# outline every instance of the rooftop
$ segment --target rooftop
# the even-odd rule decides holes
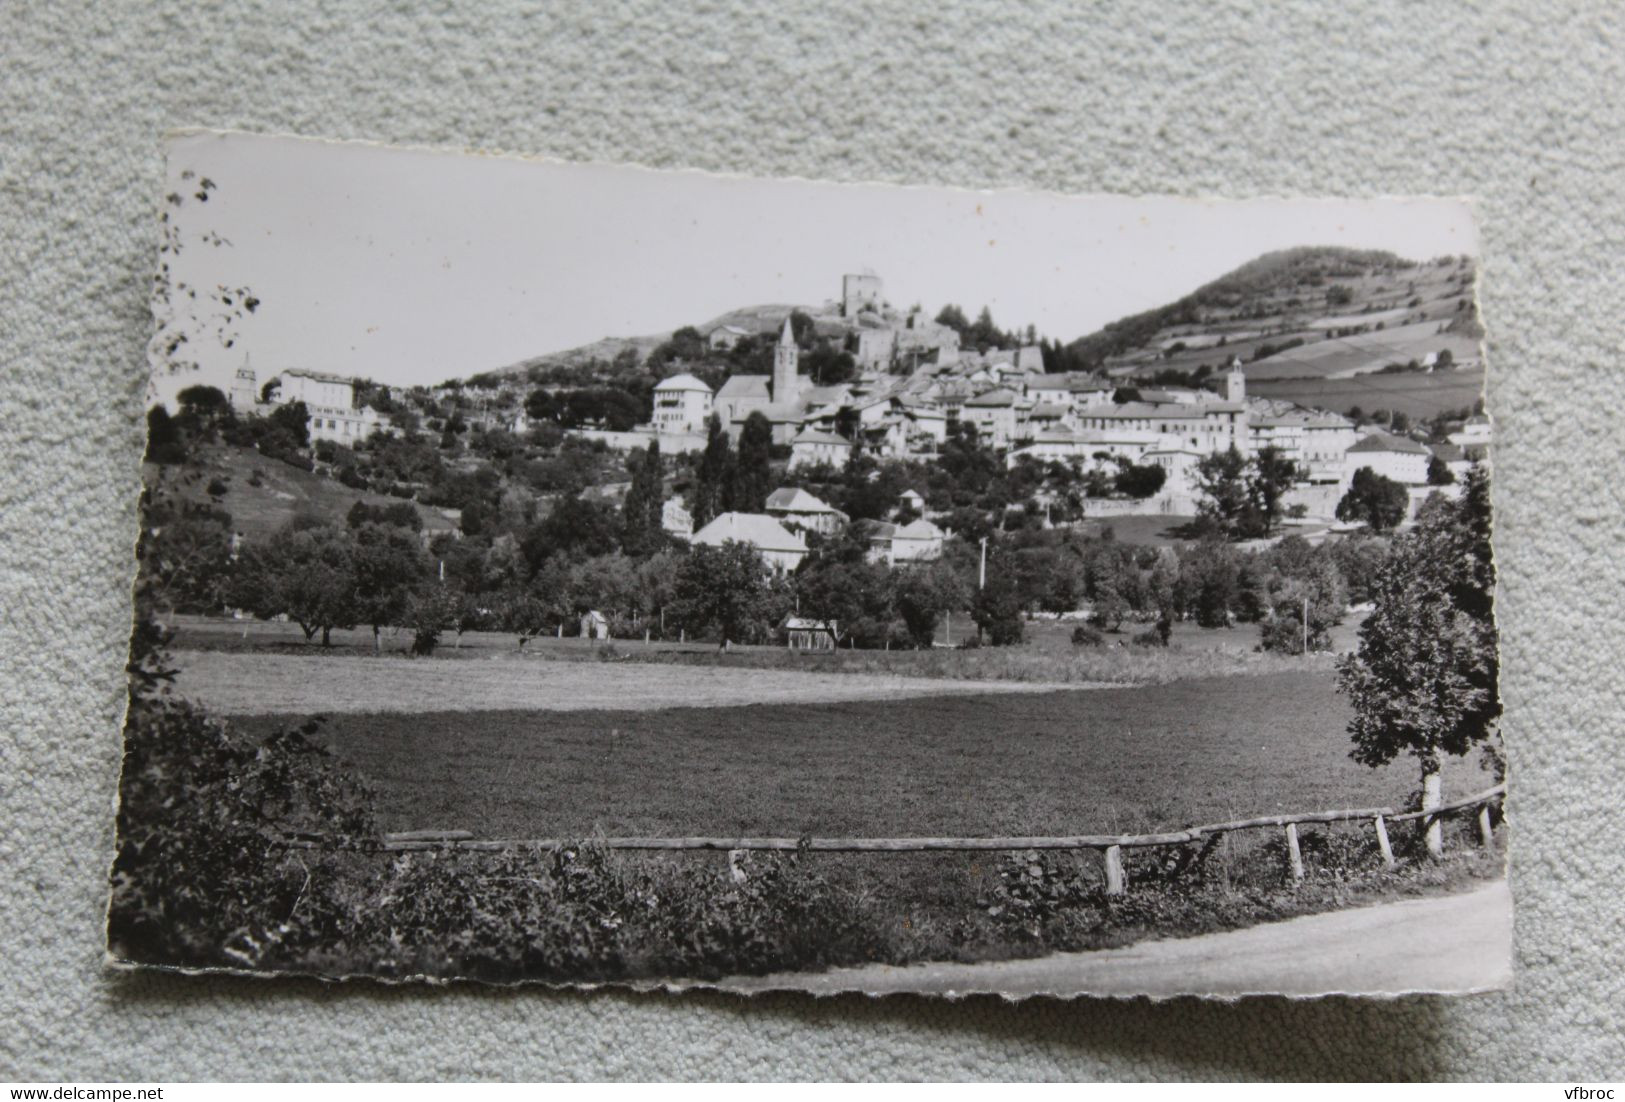
[[[694,534],[692,542],[699,545],[717,546],[730,541],[749,544],[759,550],[807,552],[807,545],[800,536],[787,530],[773,517],[762,514],[727,512],[717,516]]]

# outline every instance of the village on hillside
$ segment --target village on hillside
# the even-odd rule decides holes
[[[1002,256],[973,272],[939,268],[942,244],[899,231],[890,250],[869,251],[902,193],[741,184],[767,210],[802,214],[800,273],[734,250],[732,191],[688,193],[713,212],[655,240],[616,221],[549,252],[556,229],[597,206],[599,178],[665,195],[660,174],[524,164],[534,190],[504,187],[501,225],[469,226],[487,185],[447,184],[467,201],[397,212],[374,239],[352,240],[353,209],[318,229],[284,188],[387,204],[393,190],[354,176],[381,157],[434,177],[451,163],[407,152],[311,145],[307,178],[265,170],[216,187],[215,142],[176,168],[158,278],[130,652],[130,688],[107,946],[115,960],[175,967],[400,978],[686,983],[887,968],[907,990],[942,963],[992,970],[1032,957],[1043,992],[1083,993],[1066,956],[1366,908],[1432,903],[1478,922],[1428,974],[1376,933],[1313,955],[1256,933],[1342,992],[1397,992],[1371,965],[1404,969],[1404,991],[1483,989],[1505,970],[1509,922],[1485,372],[1473,257],[1287,243],[1328,238],[1439,249],[1475,240],[1461,203],[1189,206],[1182,238],[1133,199],[1003,205]],[[1028,319],[1104,318],[1152,304],[1081,335],[1042,333]],[[234,135],[220,149],[279,165],[287,148]],[[546,264],[513,283],[525,233]],[[286,288],[316,285],[339,268],[314,312]],[[887,275],[841,268],[854,253],[886,260]],[[1177,990],[1212,992],[1211,970],[1197,966]],[[628,220],[648,207],[611,188]],[[1064,227],[1097,247],[1054,245]],[[373,287],[400,278],[381,313]]]
[[[929,484],[905,485],[878,515],[860,519],[871,562],[933,562],[955,530],[1030,524],[1036,515],[1042,528],[1128,517],[1166,518],[1175,526],[1213,512],[1217,457],[1233,454],[1239,466],[1266,458],[1282,475],[1274,502],[1281,528],[1318,542],[1330,533],[1401,527],[1432,492],[1454,493],[1492,441],[1482,403],[1412,419],[1403,409],[1339,410],[1250,393],[1249,378],[1290,379],[1289,358],[1335,359],[1334,378],[1440,382],[1445,389],[1481,378],[1474,334],[1454,325],[1470,305],[1471,266],[1449,258],[1418,268],[1437,294],[1389,308],[1379,299],[1352,313],[1347,283],[1330,283],[1320,302],[1288,302],[1309,312],[1346,311],[1293,326],[1279,317],[1262,321],[1260,305],[1156,331],[1152,346],[1106,357],[1091,369],[1071,369],[1065,346],[998,330],[985,310],[974,323],[952,305],[930,319],[921,308],[895,309],[876,274],[843,275],[838,296],[818,308],[741,311],[710,327],[678,330],[642,362],[488,374],[431,388],[384,387],[330,373],[290,367],[262,380],[250,366],[240,368],[227,400],[235,415],[262,419],[299,410],[318,467],[346,483],[424,502],[423,539],[487,529],[501,502],[467,503],[438,484],[460,469],[487,489],[527,478],[492,478],[491,461],[538,443],[579,468],[553,480],[530,478],[537,499],[519,507],[530,520],[551,488],[623,507],[632,484],[616,454],[655,452],[678,466],[660,473],[660,526],[667,538],[702,546],[742,542],[778,570],[795,571],[815,542],[835,537],[853,518],[818,493],[856,461],[928,469],[948,452],[975,449],[995,459],[1019,494],[979,495],[987,517],[967,519],[965,495],[930,495]],[[755,430],[759,475],[780,479],[747,501],[703,491],[698,469],[721,435],[737,450]],[[437,476],[361,477],[373,438],[413,437],[425,431],[440,438]],[[1418,288],[1402,269],[1376,290],[1398,300]],[[1357,285],[1367,273],[1346,270],[1340,275]]]

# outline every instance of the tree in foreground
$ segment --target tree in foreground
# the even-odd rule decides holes
[[[296,520],[274,534],[263,546],[248,548],[239,561],[232,600],[264,620],[282,614],[300,626],[308,642],[319,630],[323,647],[329,646],[331,629],[353,627],[357,620],[356,582],[351,540],[347,532],[327,524],[305,525]]]
[[[1409,504],[1409,497],[1404,485],[1375,472],[1371,467],[1361,467],[1354,474],[1349,489],[1336,506],[1335,515],[1341,521],[1364,524],[1378,532],[1392,530],[1403,521]]]
[[[678,569],[673,589],[673,612],[677,620],[693,634],[715,633],[722,642],[756,642],[769,636],[785,606],[783,586],[777,585],[760,553],[747,544],[729,540],[720,547],[696,546]]]
[[[1475,466],[1456,502],[1436,495],[1423,507],[1414,530],[1395,539],[1388,558],[1373,585],[1374,610],[1361,628],[1359,650],[1339,663],[1339,684],[1354,706],[1352,758],[1376,768],[1407,752],[1417,759],[1421,775],[1423,811],[1441,804],[1440,764],[1444,755],[1463,756],[1476,744],[1492,745],[1499,714],[1497,636],[1493,616],[1495,574],[1490,545],[1491,515],[1486,472]],[[1437,820],[1426,830],[1427,849],[1436,857],[1442,852],[1442,835]]]
[[[996,647],[1021,643],[1024,632],[1020,590],[1008,571],[990,561],[986,586],[978,591],[972,603],[972,615],[980,631],[985,633],[989,642]]]

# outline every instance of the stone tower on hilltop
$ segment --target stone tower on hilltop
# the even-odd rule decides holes
[[[799,351],[795,342],[791,320],[786,317],[774,354],[771,399],[774,404],[781,405],[797,401],[800,390],[800,378],[798,374]]]

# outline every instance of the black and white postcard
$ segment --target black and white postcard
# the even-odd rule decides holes
[[[186,133],[170,139],[153,294],[152,371],[108,953],[118,965],[385,979],[1028,996],[1469,992],[1510,982],[1511,938],[1489,487],[1491,449],[1473,210],[1461,200],[1124,198],[755,179],[232,134]]]

